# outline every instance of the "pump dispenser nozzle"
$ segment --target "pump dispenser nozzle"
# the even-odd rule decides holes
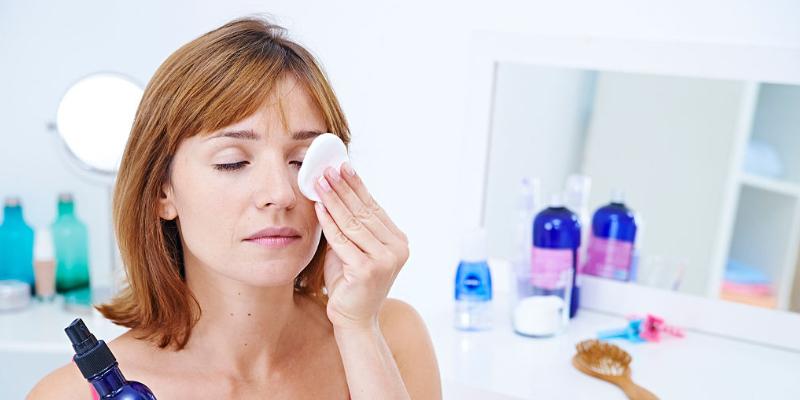
[[[155,400],[153,393],[144,384],[134,381],[127,381],[120,370],[116,359],[107,345],[103,340],[98,340],[89,330],[83,321],[79,318],[73,321],[65,330],[68,337],[71,342],[76,354],[73,359],[84,377],[89,381],[99,398],[113,400]]]
[[[88,379],[98,375],[116,363],[116,359],[104,341],[98,340],[88,329],[82,320],[78,317],[64,330],[69,338],[76,353],[73,359],[85,378]]]
[[[82,355],[97,344],[97,339],[88,329],[82,319],[78,318],[73,321],[65,330],[66,333],[70,340],[77,355]]]

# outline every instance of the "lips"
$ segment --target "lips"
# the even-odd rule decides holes
[[[290,227],[268,227],[257,232],[246,238],[245,240],[249,240],[252,241],[270,239],[274,240],[287,239],[295,239],[300,237],[300,233],[296,230]]]
[[[244,240],[246,242],[255,244],[265,248],[274,249],[278,249],[286,247],[300,240],[301,236],[297,230],[289,227],[268,227],[270,228],[263,229],[253,234]]]

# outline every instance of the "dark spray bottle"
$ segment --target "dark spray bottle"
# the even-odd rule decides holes
[[[71,342],[76,353],[73,359],[83,375],[94,388],[100,399],[129,400],[156,400],[155,396],[144,384],[134,381],[127,381],[120,370],[117,361],[107,345],[103,340],[97,340],[79,317],[64,329]]]

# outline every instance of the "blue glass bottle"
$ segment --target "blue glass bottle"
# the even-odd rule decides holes
[[[30,285],[33,291],[34,284],[33,255],[34,231],[24,220],[22,206],[20,199],[15,197],[6,198],[4,209],[4,216],[3,223],[0,227],[0,269],[3,279],[12,279],[21,281]]]
[[[155,396],[149,388],[140,382],[126,380],[122,373],[114,356],[104,341],[96,339],[94,335],[90,332],[82,320],[78,317],[65,330],[72,344],[76,354],[73,359],[84,377],[94,388],[101,399],[128,400],[156,400]]]
[[[468,234],[463,238],[461,260],[458,266],[455,281],[455,300],[456,304],[455,317],[455,327],[462,330],[483,330],[491,328],[491,312],[492,286],[490,269],[487,260],[485,231],[479,230]]]
[[[563,205],[557,198],[552,201],[550,206],[539,213],[533,221],[533,246],[531,258],[534,289],[537,293],[563,296],[562,289],[557,289],[557,283],[560,278],[560,274],[570,268],[572,283],[570,298],[570,319],[575,316],[579,307],[580,290],[577,278],[578,252],[581,242],[581,226],[578,216]]]
[[[76,216],[74,210],[74,201],[71,195],[66,192],[59,195],[57,206],[57,218],[51,227],[55,248],[56,274],[56,292],[65,295],[65,300],[69,303],[90,304],[90,279],[88,261],[88,235],[86,227]]]
[[[595,212],[592,222],[592,230],[587,253],[587,259],[582,271],[586,274],[624,281],[628,281],[634,278],[633,273],[633,259],[634,247],[637,230],[637,225],[633,211],[624,204],[621,194],[615,194],[610,204],[600,208]]]

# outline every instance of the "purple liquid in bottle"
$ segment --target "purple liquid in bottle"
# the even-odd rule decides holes
[[[101,399],[128,400],[157,400],[152,392],[143,384],[133,381],[127,381],[120,370],[117,361],[104,341],[96,339],[94,335],[90,332],[82,320],[78,317],[64,330],[71,341],[76,354],[73,359],[83,375],[94,388]]]

